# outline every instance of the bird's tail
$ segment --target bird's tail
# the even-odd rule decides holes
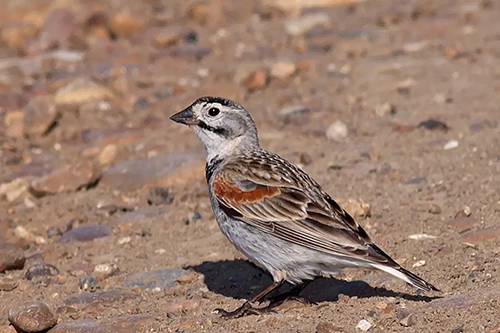
[[[388,266],[381,264],[373,264],[373,267],[379,269],[388,273],[403,280],[408,283],[420,289],[427,291],[440,291],[436,287],[429,283],[425,281],[421,278],[407,270],[399,266],[393,267]]]

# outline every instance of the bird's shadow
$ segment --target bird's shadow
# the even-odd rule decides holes
[[[229,297],[240,299],[247,299],[261,291],[273,282],[270,275],[251,263],[241,259],[210,262],[204,262],[199,265],[186,267],[206,276],[205,277],[205,283],[210,291]],[[352,297],[365,298],[377,296],[382,297],[396,297],[411,301],[423,301],[428,302],[441,297],[433,297],[396,292],[387,289],[383,287],[373,287],[364,281],[345,281],[332,278],[317,278],[309,285],[304,290],[301,295],[313,302],[337,301],[340,294]],[[276,295],[292,288],[289,284],[285,284],[270,295]]]

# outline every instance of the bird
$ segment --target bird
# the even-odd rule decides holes
[[[206,163],[205,174],[213,213],[221,231],[233,245],[256,265],[271,274],[274,283],[246,301],[234,311],[216,309],[223,317],[230,318],[266,312],[287,299],[296,299],[308,303],[308,301],[297,296],[309,282],[320,276],[335,276],[344,268],[378,269],[386,272],[424,291],[439,291],[436,287],[402,267],[376,245],[358,222],[333,200],[314,179],[298,167],[280,156],[261,148],[255,123],[248,111],[238,103],[222,97],[205,96],[197,99],[186,108],[170,117],[172,121],[189,126],[196,134],[206,150]],[[260,301],[286,281],[295,287],[288,292],[273,298],[267,306],[261,306]]]

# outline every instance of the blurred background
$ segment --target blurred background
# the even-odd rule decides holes
[[[39,332],[59,324],[50,332],[82,332],[86,329],[125,332],[145,331],[240,332],[329,332],[342,331],[499,332],[500,175],[500,3],[493,0],[246,0],[159,1],[5,0],[0,5],[0,332],[14,332],[11,322],[21,331]],[[324,189],[358,219],[375,241],[398,262],[445,291],[442,300],[414,295],[413,289],[380,272],[347,271],[337,280],[320,280],[304,292],[320,306],[284,305],[277,314],[225,321],[210,312],[215,307],[233,308],[270,282],[268,275],[244,260],[220,233],[210,208],[204,176],[204,151],[191,130],[167,119],[205,94],[236,100],[250,111],[259,129],[262,146],[296,163],[323,185]],[[31,306],[44,315],[35,320],[23,302],[41,301]]]

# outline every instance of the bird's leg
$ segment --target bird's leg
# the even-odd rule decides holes
[[[279,281],[275,282],[264,290],[251,298],[245,302],[242,306],[233,311],[227,311],[219,308],[214,310],[215,312],[220,313],[222,317],[227,318],[233,318],[240,317],[247,314],[260,314],[264,312],[267,312],[271,309],[267,306],[263,308],[254,307],[254,303],[260,300],[283,283],[283,281]]]
[[[302,291],[312,280],[307,280],[300,284],[295,286],[289,291],[274,297],[270,299],[270,304],[264,308],[270,310],[275,307],[276,307],[289,300],[294,300],[299,302],[305,305],[315,304],[305,298],[298,296]]]

